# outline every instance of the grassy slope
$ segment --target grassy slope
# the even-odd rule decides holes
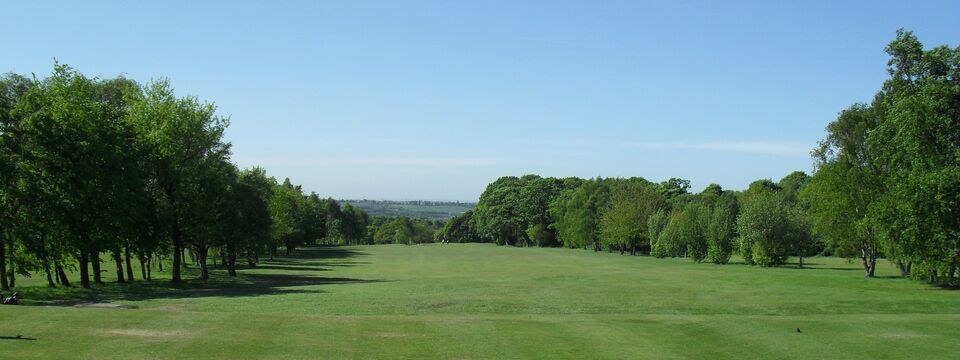
[[[21,294],[51,306],[0,307],[0,358],[104,358],[185,357],[242,358],[586,358],[960,358],[960,292],[939,289],[917,282],[893,278],[894,269],[883,263],[879,279],[864,279],[856,264],[833,258],[810,259],[816,269],[762,269],[738,265],[693,264],[683,259],[658,259],[562,249],[526,249],[471,244],[463,245],[400,246],[396,245],[304,250],[297,256],[268,262],[233,281],[218,273],[210,284],[191,282],[178,289],[161,280],[127,289],[107,283],[98,292],[45,290],[40,278],[21,280]],[[138,309],[100,309],[57,306],[92,299],[134,304]],[[34,340],[9,339],[18,335]]]

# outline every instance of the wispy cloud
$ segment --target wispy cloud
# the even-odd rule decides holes
[[[441,157],[427,157],[379,156],[307,156],[296,158],[285,156],[263,156],[241,157],[244,161],[270,166],[274,165],[287,166],[407,166],[430,167],[457,167],[488,166],[497,165],[503,163],[501,159],[487,158]]]
[[[750,141],[748,142],[712,142],[690,143],[679,142],[665,143],[625,143],[624,145],[630,147],[634,147],[656,149],[687,149],[731,152],[750,153],[781,156],[788,157],[808,157],[812,145],[789,142],[765,141]]]
[[[796,142],[778,141],[719,141],[697,142],[605,142],[578,139],[569,141],[549,141],[547,145],[558,146],[575,146],[597,148],[629,148],[659,150],[695,150],[748,153],[788,157],[808,157],[813,145]]]

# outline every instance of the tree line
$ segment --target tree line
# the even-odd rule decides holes
[[[887,47],[889,77],[869,104],[853,104],[826,127],[826,136],[813,151],[814,173],[794,172],[776,182],[768,179],[755,181],[744,191],[729,191],[713,183],[697,194],[690,193],[690,182],[679,178],[657,183],[640,178],[545,178],[534,175],[500,178],[486,187],[475,209],[449,220],[437,237],[462,242],[476,241],[519,246],[557,246],[646,254],[658,257],[683,257],[725,265],[735,253],[750,265],[773,266],[784,265],[791,256],[803,267],[803,257],[822,253],[859,259],[866,276],[874,277],[878,259],[885,258],[897,266],[904,277],[922,278],[934,284],[960,285],[960,85],[960,48],[940,46],[927,50],[911,32],[900,29]]]
[[[262,168],[239,169],[230,159],[230,145],[222,137],[230,119],[216,115],[216,106],[191,96],[177,97],[168,80],[159,80],[143,85],[126,78],[101,79],[88,77],[65,65],[56,63],[52,75],[42,79],[14,74],[0,76],[0,287],[5,290],[15,286],[18,275],[45,274],[48,285],[71,285],[67,273],[78,270],[82,287],[103,282],[100,266],[102,253],[115,261],[117,282],[133,281],[136,260],[141,279],[151,280],[154,267],[162,272],[165,261],[170,260],[172,281],[181,282],[188,253],[203,280],[209,277],[208,260],[218,261],[235,277],[239,258],[254,267],[262,256],[275,256],[279,248],[289,252],[301,244],[358,244],[365,238],[370,218],[358,208],[303,192],[300,186],[268,176]]]

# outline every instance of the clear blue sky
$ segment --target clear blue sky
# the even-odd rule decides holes
[[[629,1],[536,2],[386,1],[171,2],[95,2],[87,4],[12,1],[2,5],[0,70],[48,75],[55,57],[89,75],[111,77],[122,73],[139,81],[168,76],[179,92],[217,103],[220,113],[233,119],[226,138],[233,143],[234,159],[241,166],[261,165],[278,178],[289,177],[309,191],[338,198],[476,200],[486,184],[500,176],[534,173],[546,176],[641,176],[656,182],[675,176],[690,179],[697,191],[712,182],[737,190],[760,178],[778,179],[793,170],[811,171],[809,152],[837,112],[855,102],[869,101],[886,76],[884,47],[900,26],[913,30],[926,45],[957,45],[960,38],[960,1],[757,1],[753,2]]]

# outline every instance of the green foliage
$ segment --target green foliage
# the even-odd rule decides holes
[[[478,234],[502,245],[539,246],[554,246],[559,244],[556,233],[557,228],[549,226],[554,223],[554,215],[550,207],[571,182],[562,179],[544,178],[534,175],[527,175],[520,178],[514,177],[503,177],[490,184],[482,194],[473,214]],[[531,238],[528,233],[529,229],[535,237]]]
[[[647,220],[648,236],[651,242],[651,255],[660,258],[671,256],[670,247],[668,242],[660,242],[661,239],[665,239],[663,235],[670,220],[670,213],[664,209],[660,209],[654,213]]]
[[[648,219],[652,214],[665,207],[665,196],[659,192],[652,184],[637,182],[624,182],[614,188],[608,207],[600,216],[600,234],[601,242],[610,248],[617,248],[622,252],[628,249],[635,255],[637,247],[650,248],[650,242],[648,224]]]
[[[667,222],[661,233],[656,243],[656,247],[653,251],[655,257],[677,257],[686,256],[686,251],[688,250],[687,243],[685,243],[684,231],[683,226],[685,226],[682,210],[673,210],[667,217]]]
[[[782,193],[767,190],[755,193],[744,204],[737,223],[738,243],[741,255],[748,264],[754,264],[767,267],[784,264],[789,256],[795,252],[798,244],[805,242],[808,236],[808,231],[799,209],[788,202]]]
[[[960,142],[955,134],[960,133],[960,79],[960,48],[951,49],[943,45],[927,51],[913,34],[901,29],[886,49],[889,56],[889,78],[870,104],[856,104],[841,113],[827,128],[827,137],[814,152],[818,170],[799,198],[810,210],[810,220],[817,235],[839,254],[850,257],[859,257],[868,276],[873,276],[877,260],[883,254],[896,263],[904,276],[912,275],[940,283],[960,283],[960,221],[958,176],[960,167]]]
[[[421,219],[413,219],[405,217],[397,218],[379,218],[375,219],[372,225],[376,228],[373,238],[373,243],[378,244],[401,244],[408,245],[430,243],[434,241],[435,237],[435,232],[437,232],[440,224],[437,222]]]
[[[326,207],[316,196],[308,197],[288,181],[279,186],[260,169],[239,172],[230,161],[230,144],[222,141],[228,120],[216,114],[216,106],[190,97],[177,97],[166,79],[143,86],[122,77],[104,80],[84,76],[65,65],[55,64],[53,75],[37,82],[14,74],[0,78],[0,276],[3,289],[14,286],[15,274],[25,269],[42,270],[47,276],[48,286],[68,285],[64,270],[77,265],[83,287],[90,287],[90,265],[94,282],[102,283],[99,258],[102,252],[110,252],[117,268],[117,282],[133,281],[132,256],[141,261],[143,279],[150,279],[146,264],[173,256],[172,279],[178,282],[186,265],[182,260],[186,249],[199,266],[201,279],[208,278],[207,256],[212,248],[221,255],[231,274],[235,276],[236,258],[245,254],[252,265],[264,250],[273,254],[280,243],[289,249],[325,235]],[[351,211],[352,218],[365,219],[363,212]]]
[[[735,244],[737,216],[739,213],[739,204],[735,195],[731,192],[723,192],[717,199],[712,210],[707,210],[706,214],[708,223],[705,227],[705,235],[708,245],[707,258],[712,262],[716,264],[726,264],[729,260],[732,254]]]
[[[474,218],[473,210],[468,210],[462,214],[454,217],[448,220],[441,231],[438,240],[442,242],[454,242],[458,243],[475,242],[480,242],[484,239],[478,235]]]
[[[708,250],[708,243],[705,234],[705,227],[709,212],[703,205],[698,202],[691,202],[684,207],[677,219],[680,240],[679,243],[686,245],[686,255],[696,262],[701,262],[706,258]]]
[[[603,190],[598,181],[586,181],[577,188],[564,191],[551,205],[551,214],[556,220],[553,226],[562,244],[569,248],[598,248],[599,241],[597,220],[599,211],[599,195]]]

